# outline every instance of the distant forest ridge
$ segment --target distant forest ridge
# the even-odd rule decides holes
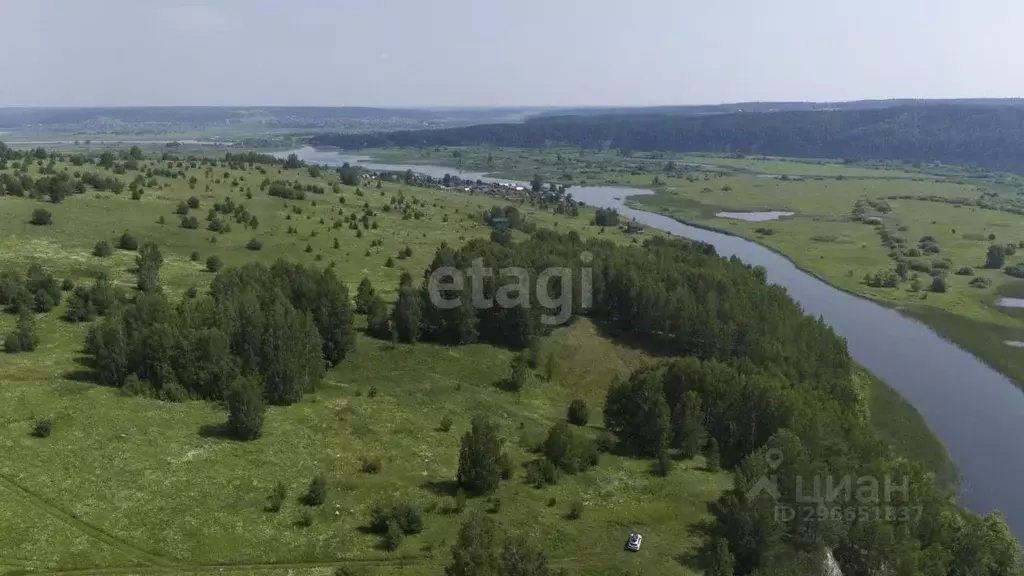
[[[395,118],[424,123],[456,122],[463,124],[512,120],[517,121],[547,110],[542,107],[474,108],[384,108],[362,107],[244,107],[185,106],[181,107],[133,107],[35,108],[0,108],[0,129],[15,129],[27,126],[42,127],[77,125],[100,122],[114,122],[128,124],[191,124],[200,125],[256,122],[268,124],[298,125],[384,118]]]
[[[978,98],[971,99],[896,99],[820,102],[793,101],[789,102],[742,102],[711,105],[675,105],[642,107],[593,107],[561,108],[540,112],[534,116],[538,118],[569,115],[575,116],[627,115],[651,113],[678,115],[695,115],[746,112],[812,111],[831,110],[868,110],[913,105],[931,106],[938,105],[1000,106],[1024,106],[1024,99],[1016,98]]]
[[[311,138],[310,145],[353,149],[395,147],[491,145],[505,147],[537,148],[553,145],[567,145],[588,148],[616,148],[640,151],[701,152],[720,152],[810,158],[838,158],[852,160],[886,159],[976,166],[992,170],[1024,173],[1024,99],[917,103],[875,108],[746,112],[692,115],[646,109],[629,112],[583,115],[560,114],[532,118],[522,123],[486,124],[454,128],[366,134],[322,134]]]
[[[14,129],[26,126],[49,126],[87,123],[101,121],[135,124],[160,123],[187,124],[211,124],[247,122],[292,123],[301,121],[360,120],[379,118],[398,118],[426,123],[458,121],[462,126],[467,123],[520,122],[524,120],[557,116],[593,116],[645,114],[688,115],[721,114],[725,113],[827,110],[862,110],[914,105],[1024,106],[1024,99],[968,99],[946,100],[889,99],[842,102],[749,102],[718,104],[641,107],[561,107],[547,106],[481,107],[415,107],[411,108],[352,106],[164,106],[142,107],[0,107],[0,129]]]

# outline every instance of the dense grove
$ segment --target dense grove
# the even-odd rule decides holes
[[[269,268],[255,264],[221,271],[213,281],[209,296],[186,299],[174,306],[158,291],[142,292],[89,330],[85,348],[93,358],[97,381],[110,386],[141,386],[148,393],[172,400],[188,397],[223,399],[238,375],[258,377],[267,403],[286,405],[298,401],[304,393],[315,389],[320,383],[327,366],[337,365],[353,347],[352,311],[347,290],[331,270],[322,271],[280,261]]]
[[[520,124],[494,124],[455,128],[371,134],[323,134],[312,139],[313,145],[330,145],[348,149],[395,146],[459,146],[482,145],[537,148],[559,143],[587,148],[615,148],[685,152],[726,152],[812,158],[895,159],[913,162],[941,162],[951,164],[973,164],[991,169],[1024,172],[1024,108],[1012,105],[934,104],[896,106],[882,109],[758,112],[736,112],[695,116],[660,113],[656,110],[593,116],[558,116],[532,119]]]
[[[765,284],[763,270],[752,271],[737,259],[721,259],[711,246],[676,240],[652,239],[643,247],[620,248],[608,241],[583,241],[575,234],[561,235],[544,229],[536,231],[528,241],[506,245],[476,239],[457,250],[442,245],[425,274],[427,279],[444,266],[472,274],[474,259],[493,273],[480,279],[482,299],[495,304],[480,310],[473,306],[468,277],[461,306],[442,309],[432,304],[428,280],[422,283],[417,300],[408,302],[417,309],[406,311],[401,296],[395,312],[406,340],[428,340],[451,344],[479,341],[525,349],[533,338],[551,330],[542,317],[587,315],[601,320],[620,332],[677,355],[711,359],[744,358],[758,365],[769,365],[790,378],[816,381],[821,386],[848,396],[839,383],[847,380],[851,363],[843,342],[821,321],[804,315],[782,288]],[[546,292],[560,308],[546,310],[533,283],[497,277],[502,270],[514,266],[527,270],[533,280],[545,269],[568,268],[573,274],[552,278]],[[441,283],[440,297],[448,301],[460,296],[459,290],[448,290]],[[502,294],[514,301],[520,299],[528,306],[498,306]],[[438,282],[448,282],[446,275],[436,275]],[[406,286],[410,300],[413,296],[412,286]]]

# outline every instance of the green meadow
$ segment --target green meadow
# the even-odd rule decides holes
[[[707,471],[701,458],[679,463],[666,478],[650,474],[650,462],[603,453],[599,466],[541,490],[525,484],[523,467],[551,425],[563,419],[570,400],[584,398],[592,414],[585,434],[596,438],[601,430],[601,409],[608,386],[654,358],[602,335],[598,326],[582,319],[544,338],[539,354],[556,358],[550,382],[538,372],[518,394],[502,391],[494,384],[507,375],[513,352],[482,344],[452,348],[428,344],[394,344],[359,335],[355,352],[327,374],[324,387],[293,406],[269,408],[261,438],[244,444],[201,432],[225,421],[225,409],[210,401],[163,402],[96,385],[86,377],[82,347],[88,325],[62,321],[63,305],[36,318],[41,345],[32,353],[0,354],[0,547],[0,574],[332,574],[340,566],[352,574],[437,574],[448,561],[461,519],[474,507],[486,511],[506,533],[523,533],[541,545],[553,566],[574,575],[697,574],[687,561],[703,539],[696,526],[709,517],[706,505],[732,484],[728,473]],[[353,293],[363,276],[392,301],[402,269],[419,276],[443,241],[455,246],[491,234],[480,213],[506,200],[388,183],[331,188],[339,179],[333,171],[314,178],[305,169],[282,171],[276,166],[206,169],[185,166],[178,178],[158,176],[140,197],[90,190],[57,203],[0,195],[0,270],[24,270],[32,262],[82,286],[103,272],[126,290],[134,286],[134,252],[116,249],[105,259],[91,253],[99,240],[115,244],[123,232],[157,242],[165,258],[159,281],[174,300],[193,287],[203,291],[214,275],[205,269],[206,258],[216,254],[227,267],[282,258],[315,266],[332,266]],[[513,476],[493,497],[469,500],[462,512],[449,488],[458,468],[459,438],[479,412],[496,419],[514,464]],[[876,429],[901,452],[923,459],[939,471],[947,466],[945,453],[910,405],[862,370],[858,374]],[[389,553],[367,528],[372,505],[409,502],[424,511],[423,530]],[[520,205],[523,215],[539,226],[627,243],[634,237],[591,225],[592,209],[571,218]],[[234,222],[226,234],[206,230],[205,211],[228,197],[260,221],[255,230]],[[264,178],[294,180],[327,188],[300,201],[272,197],[258,186]],[[307,526],[298,525],[306,508],[298,500],[318,473],[328,478],[328,497]],[[199,230],[181,228],[176,207],[191,196],[199,197]],[[369,205],[376,227],[334,225],[352,213],[362,213]],[[267,511],[268,497],[279,482],[288,493],[281,511]],[[624,552],[623,541],[634,530],[645,534],[642,553]],[[52,211],[52,224],[39,227],[28,222],[37,207]],[[50,418],[53,434],[43,439],[30,434],[36,421]],[[80,167],[61,162],[54,169],[114,175],[94,165]],[[401,196],[419,216],[384,208]],[[15,317],[0,313],[0,335],[14,329]],[[577,500],[584,505],[582,518],[569,520],[569,507]],[[362,471],[368,459],[381,462],[376,474]],[[144,160],[141,169],[168,166],[167,162]],[[254,238],[262,243],[260,251],[247,248]],[[38,179],[41,164],[29,170]]]
[[[513,477],[491,498],[469,500],[465,507],[486,510],[506,532],[522,532],[542,545],[552,564],[574,574],[614,574],[639,570],[662,574],[692,574],[694,570],[679,561],[702,541],[694,525],[707,517],[706,505],[730,485],[729,474],[706,472],[700,459],[681,463],[665,479],[649,473],[650,462],[604,454],[599,467],[541,490],[525,484],[520,466],[574,398],[585,398],[591,410],[590,436],[600,432],[600,409],[608,385],[651,358],[602,336],[585,320],[555,331],[542,342],[541,353],[558,359],[550,382],[538,375],[519,393],[504,392],[494,385],[508,373],[512,352],[483,344],[454,348],[423,344],[394,344],[360,336],[354,353],[326,376],[324,388],[292,406],[270,408],[261,438],[245,444],[200,433],[225,421],[225,409],[208,401],[162,402],[95,385],[85,377],[82,348],[87,325],[64,322],[63,306],[36,317],[40,346],[32,353],[0,354],[0,489],[5,505],[0,512],[0,573],[53,572],[85,574],[219,573],[332,574],[338,565],[365,574],[436,574],[447,561],[462,516],[449,487],[458,467],[459,439],[474,414],[485,413],[498,421],[514,464]],[[185,165],[183,178],[161,177],[139,197],[91,190],[57,203],[0,195],[0,270],[22,270],[33,262],[81,286],[103,272],[126,290],[134,285],[134,252],[117,249],[106,259],[91,254],[98,240],[114,244],[123,232],[158,243],[165,259],[159,276],[165,291],[178,300],[191,286],[203,291],[213,276],[203,264],[213,254],[229,266],[281,258],[317,266],[332,266],[353,292],[364,276],[392,300],[402,269],[419,276],[443,241],[453,245],[491,234],[480,218],[483,210],[508,202],[481,196],[385,184],[330,189],[338,179],[333,171],[314,179],[305,169],[278,173],[278,167],[206,170]],[[407,501],[425,511],[423,532],[407,538],[395,553],[380,549],[380,536],[366,533],[372,505]],[[256,230],[234,223],[227,234],[204,230],[206,210],[229,196],[259,219]],[[589,211],[576,218],[520,207],[527,219],[543,227],[597,234]],[[295,180],[325,186],[327,192],[292,201],[270,196],[258,187],[263,178]],[[297,525],[306,507],[297,501],[317,473],[328,478],[328,498],[307,528]],[[200,230],[181,228],[175,208],[191,196],[199,197]],[[362,213],[369,204],[377,227],[334,226],[341,214]],[[624,539],[635,529],[647,535],[643,555],[623,552]],[[280,512],[266,511],[268,497],[279,482],[288,493]],[[397,210],[384,210],[399,195],[420,215],[406,218]],[[53,214],[49,227],[29,224],[30,214],[41,206]],[[99,167],[58,163],[54,169],[113,175]],[[54,422],[48,438],[32,437],[33,424],[43,418]],[[582,519],[567,520],[568,509],[577,499],[585,505]],[[0,334],[14,329],[15,317],[2,314]],[[611,229],[603,236],[624,244],[633,238]],[[378,473],[362,472],[366,460],[380,461]],[[246,248],[254,238],[263,243],[259,251]]]

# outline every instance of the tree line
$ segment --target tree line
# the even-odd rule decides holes
[[[744,358],[757,365],[766,365],[795,380],[812,380],[839,393],[849,376],[851,362],[844,343],[821,320],[806,316],[781,287],[766,284],[763,269],[752,269],[735,258],[721,259],[710,245],[676,239],[650,238],[641,246],[621,247],[609,241],[583,240],[574,232],[563,234],[540,228],[526,241],[504,245],[481,239],[472,240],[457,250],[442,244],[417,288],[410,274],[404,274],[390,320],[400,341],[428,340],[452,345],[479,341],[522,349],[551,329],[541,316],[564,312],[568,319],[583,315],[597,319],[624,336],[642,340],[672,354],[708,359]],[[449,301],[461,296],[461,306],[442,309],[431,300],[429,278],[444,266],[467,272],[477,259],[494,273],[482,278],[480,297],[494,305],[480,309],[473,305],[468,277],[462,290],[442,288],[434,295]],[[547,293],[556,306],[550,309],[542,303],[532,282],[546,269],[566,268],[570,273],[550,280]],[[530,278],[525,283],[518,277],[498,278],[498,272],[514,266],[528,271]],[[525,304],[508,307],[497,306],[498,295]],[[370,308],[372,301],[366,300],[363,309]]]
[[[720,152],[814,158],[883,159],[979,166],[995,170],[1024,172],[1024,108],[1014,105],[931,104],[927,105],[910,104],[879,109],[807,110],[767,112],[739,112],[694,116],[642,111],[591,116],[558,116],[532,119],[520,124],[488,124],[465,127],[369,134],[320,134],[309,141],[314,146],[328,145],[348,149],[374,148],[393,146],[463,146],[484,145],[504,147],[539,148],[555,143],[593,149],[608,147],[645,151]]]

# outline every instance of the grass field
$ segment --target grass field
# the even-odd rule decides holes
[[[475,148],[370,151],[378,160],[435,162],[525,179],[539,173],[549,180],[578,184],[635,186],[654,189],[656,195],[631,198],[632,205],[757,241],[782,253],[802,268],[839,287],[896,308],[914,317],[1024,386],[1024,350],[1007,345],[1005,341],[1024,341],[1024,313],[994,305],[999,297],[1024,295],[1024,281],[996,269],[985,269],[986,251],[992,243],[1016,245],[1024,239],[1024,215],[934,200],[962,199],[1006,206],[1018,206],[1024,191],[1024,178],[944,166],[911,166],[894,163],[847,164],[839,161],[651,153],[624,155],[614,150],[588,151],[560,148],[537,150]],[[896,287],[871,287],[864,276],[894,269],[895,263],[879,234],[880,227],[904,239],[906,249],[914,249],[925,235],[933,237],[941,252],[914,257],[925,269],[912,272]],[[720,211],[766,211],[770,210],[793,211],[795,215],[771,222],[749,222],[717,217]],[[868,211],[881,225],[868,225],[850,217],[858,200],[889,203],[889,213]],[[932,270],[943,273],[949,286],[945,294],[930,291]],[[677,165],[700,164],[706,168],[668,174],[664,169],[670,160]],[[1020,253],[1006,257],[1007,266],[1024,262]],[[955,274],[964,266],[971,269],[969,274]],[[981,287],[970,285],[971,281],[988,283]],[[921,289],[913,290],[915,274]],[[786,180],[769,176],[786,175]]]
[[[202,428],[224,422],[224,410],[211,402],[164,403],[84,382],[79,362],[86,325],[63,322],[60,308],[36,318],[42,343],[34,353],[0,354],[0,492],[0,574],[34,571],[107,574],[206,573],[326,574],[342,563],[375,574],[436,574],[448,559],[461,515],[449,512],[455,499],[446,491],[457,470],[459,438],[474,414],[487,413],[499,421],[514,463],[534,458],[529,452],[575,397],[586,398],[596,425],[607,386],[650,358],[603,337],[585,320],[557,331],[543,342],[543,351],[559,358],[552,383],[537,379],[516,395],[493,385],[507,373],[512,352],[484,345],[450,348],[428,345],[392,345],[360,336],[355,354],[327,375],[325,388],[291,407],[270,409],[262,438],[247,444],[201,435]],[[436,246],[489,235],[479,212],[499,202],[481,196],[386,185],[309,196],[303,201],[288,201],[259,192],[256,170],[233,171],[230,180],[246,178],[233,188],[219,169],[208,179],[200,168],[185,170],[200,181],[193,192],[185,179],[158,178],[161,187],[148,189],[140,200],[93,190],[56,204],[9,196],[0,197],[0,269],[22,269],[34,262],[81,285],[102,271],[127,288],[133,284],[134,253],[118,250],[109,258],[93,257],[92,248],[99,239],[113,242],[124,230],[159,243],[165,259],[160,281],[174,299],[193,286],[202,289],[213,277],[202,264],[213,253],[230,265],[283,258],[324,266],[332,264],[352,289],[366,275],[386,295],[392,295],[402,268],[416,275],[430,263]],[[499,490],[500,508],[494,515],[505,531],[524,531],[541,543],[553,563],[573,574],[694,573],[677,559],[700,543],[692,525],[706,516],[706,504],[731,483],[727,474],[704,472],[700,460],[681,463],[667,479],[649,474],[649,462],[606,455],[597,469],[540,491],[525,484],[521,469]],[[364,533],[372,504],[407,500],[426,510],[423,533],[408,538],[396,553],[379,550],[379,536]],[[174,207],[194,193],[201,199],[200,213],[229,195],[261,221],[255,232],[236,225],[226,234],[180,228]],[[318,472],[329,478],[330,496],[309,528],[295,526],[303,507],[296,501]],[[574,218],[523,209],[528,218],[543,226],[594,235],[590,213]],[[363,202],[374,208],[378,229],[332,228],[339,209],[362,212]],[[410,220],[382,207],[401,194],[424,213]],[[277,481],[286,485],[289,497],[281,513],[265,512],[267,498]],[[646,534],[644,554],[622,552],[624,538],[634,529]],[[39,418],[51,418],[55,425],[50,438],[35,438],[28,433]],[[29,225],[29,213],[42,206],[54,213],[52,226]],[[585,503],[584,518],[573,522],[564,517],[576,498]],[[361,473],[363,459],[380,459],[380,474]],[[0,314],[0,334],[13,330],[14,317]],[[260,252],[244,248],[252,237],[263,241]],[[455,423],[448,433],[437,429],[446,415]],[[489,499],[469,502],[469,506],[492,509]],[[412,247],[410,259],[397,259],[399,249]],[[630,243],[622,232],[603,236]],[[240,190],[252,186],[252,200]]]
[[[225,420],[224,409],[210,402],[167,403],[127,395],[83,380],[80,359],[86,325],[63,322],[60,308],[36,318],[42,345],[33,353],[0,354],[0,454],[0,573],[135,574],[330,574],[341,564],[361,574],[437,574],[447,562],[460,519],[448,489],[457,469],[459,439],[474,414],[487,413],[498,421],[515,464],[534,458],[529,452],[575,397],[585,398],[591,409],[590,435],[599,433],[600,409],[609,384],[652,358],[606,338],[587,320],[560,329],[544,340],[542,353],[559,359],[551,383],[536,378],[518,395],[499,390],[494,384],[507,374],[512,352],[484,345],[449,348],[426,344],[394,345],[359,336],[355,353],[327,375],[324,389],[287,408],[270,408],[261,439],[243,444],[199,433]],[[280,258],[334,268],[352,289],[366,275],[390,300],[403,267],[417,276],[432,260],[435,247],[490,235],[479,214],[499,202],[484,196],[387,185],[329,192],[334,174],[315,180],[303,170],[278,174],[275,166],[265,176],[253,169],[208,175],[201,169],[185,169],[186,178],[159,178],[140,200],[93,190],[56,204],[8,196],[0,196],[0,269],[24,269],[33,261],[81,285],[102,271],[127,288],[133,284],[134,253],[117,250],[109,259],[91,256],[97,240],[113,241],[124,231],[158,242],[165,258],[160,281],[174,299],[191,287],[204,288],[213,276],[202,267],[207,256],[216,254],[229,266]],[[597,468],[541,490],[525,485],[521,468],[498,491],[501,506],[493,515],[505,531],[527,533],[544,547],[553,565],[574,574],[696,574],[681,558],[691,554],[702,538],[693,526],[707,516],[706,505],[731,484],[729,474],[706,472],[700,459],[680,463],[666,479],[649,474],[650,462],[605,455]],[[858,372],[875,426],[896,449],[943,469],[946,455],[912,407],[868,374]],[[406,500],[426,510],[423,533],[408,538],[396,553],[381,551],[378,536],[366,533],[371,505]],[[226,234],[180,228],[174,207],[194,193],[202,201],[197,216],[228,195],[260,219],[257,231],[236,225]],[[270,196],[257,187],[263,177],[295,179],[328,186],[328,193],[296,202]],[[296,525],[303,507],[296,501],[318,472],[328,477],[329,497],[308,528]],[[539,226],[596,234],[590,210],[575,219],[520,207]],[[379,227],[361,232],[331,226],[339,211],[361,213],[367,202]],[[383,209],[397,194],[412,200],[423,216],[409,219]],[[279,513],[265,511],[268,496],[279,481],[287,487],[288,499]],[[643,553],[624,553],[623,540],[634,529],[645,534]],[[52,226],[30,226],[29,213],[42,206],[54,213]],[[39,418],[51,418],[55,426],[49,439],[28,434]],[[576,498],[586,505],[582,519],[571,521],[565,515]],[[380,474],[361,473],[363,459],[380,459]],[[0,314],[0,336],[14,328],[14,317]],[[610,230],[602,236],[624,244],[633,238]],[[493,499],[481,499],[468,506],[493,510]],[[245,249],[252,237],[264,242],[260,252]],[[449,432],[438,429],[445,416],[454,422]],[[397,259],[399,249],[412,247],[410,259]],[[194,192],[186,183],[190,175],[199,179]]]

